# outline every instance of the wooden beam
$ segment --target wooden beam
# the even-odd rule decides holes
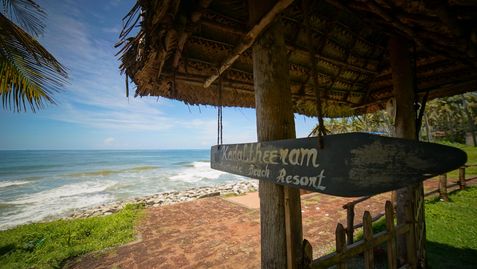
[[[227,57],[218,69],[216,74],[209,77],[204,83],[204,88],[208,88],[217,78],[235,62],[244,51],[251,47],[259,35],[273,22],[275,18],[293,2],[293,0],[278,0],[274,6],[262,18],[244,37],[242,41],[234,49],[231,55]]]
[[[390,24],[395,28],[399,30],[402,34],[406,35],[409,39],[413,40],[417,45],[425,50],[435,54],[449,55],[452,58],[460,60],[461,62],[473,67],[477,67],[477,63],[467,58],[471,55],[462,55],[470,53],[467,51],[455,51],[448,49],[436,48],[433,44],[428,42],[424,42],[422,38],[419,33],[414,30],[410,27],[404,24],[395,18],[391,15],[384,9],[373,1],[367,1],[366,4],[369,8],[371,12],[381,17],[385,21]],[[441,40],[436,39],[432,39],[436,42],[438,42]]]
[[[177,46],[173,61],[173,67],[175,70],[178,66],[180,58],[181,58],[183,49],[188,37],[192,34],[192,31],[188,31],[184,30],[179,35],[178,41],[177,42]],[[197,23],[200,19],[202,15],[212,1],[213,0],[200,0],[198,3],[199,8],[193,12],[192,13],[190,17],[189,27],[193,27],[193,24]]]
[[[379,73],[374,70],[370,70],[357,65],[342,61],[341,59],[336,58],[332,58],[318,54],[315,54],[315,58],[318,60],[325,61],[331,64],[348,69],[352,71],[358,72],[362,72],[371,75],[376,75]],[[201,24],[205,26],[221,30],[222,31],[234,34],[241,37],[247,33],[241,29],[234,27],[220,24],[214,21],[208,20],[201,20]],[[308,55],[309,52],[304,48],[292,42],[288,42],[287,47],[290,51],[303,54]],[[219,43],[222,45],[233,47],[233,45],[222,42],[212,40],[197,36],[193,37],[201,40],[205,40],[209,42],[215,43]],[[328,40],[334,45],[341,48],[339,44],[332,40]],[[359,58],[363,58],[357,55],[350,54],[350,55]],[[369,62],[370,59],[363,59],[364,61]],[[312,29],[313,33],[317,30]],[[385,50],[382,51],[385,52]]]
[[[374,70],[370,70],[353,64],[350,64],[341,60],[335,59],[321,55],[317,53],[316,52],[315,57],[318,60],[326,61],[330,63],[339,67],[347,68],[348,69],[352,71],[365,73],[369,75],[376,75],[379,73],[378,72]],[[307,55],[309,52],[305,49],[295,44],[289,44],[288,47],[291,50],[295,51],[295,52]],[[369,59],[363,59],[366,61]]]
[[[247,33],[245,30],[232,26],[225,24],[221,24],[209,19],[202,19],[200,22],[200,24],[205,26],[208,27],[228,33],[230,33],[241,37]]]
[[[365,76],[374,76],[379,73],[355,65],[351,65],[337,60],[319,55],[319,53],[315,53],[315,58],[316,62],[321,61],[327,62],[332,65],[336,65],[339,69],[340,68],[348,69],[357,73],[363,72]],[[207,38],[196,36],[192,36],[189,42],[206,42],[210,44],[219,45],[224,47],[224,51],[225,50],[234,46],[226,42],[215,41]],[[290,63],[289,66],[290,70],[297,70],[304,73],[310,73],[310,65],[306,66],[298,63]],[[355,85],[363,89],[366,85],[359,83],[354,80],[350,80],[339,76],[335,78],[339,82],[350,85]],[[296,48],[291,45],[287,44],[287,48],[294,51],[294,53],[300,53],[307,57],[309,56],[309,52],[301,48]],[[208,62],[207,59],[201,59],[188,57],[189,60],[194,59],[210,66],[211,69],[215,69],[214,63]],[[326,72],[322,71],[317,75],[320,77],[327,77],[331,82],[334,75]],[[232,68],[234,67],[230,67],[226,70],[239,70]],[[363,59],[364,61],[368,61],[368,59]],[[242,72],[248,72],[247,70]]]
[[[237,81],[225,79],[222,81],[224,90],[228,90],[237,92],[243,94],[254,94],[253,84],[244,83]],[[203,84],[204,76],[193,75],[189,74],[184,74],[176,73],[176,82],[183,82],[189,85],[196,86],[202,86]],[[350,106],[353,109],[359,109],[364,107],[354,107],[359,104],[348,101],[333,99],[329,97],[322,97],[322,100],[327,101],[329,105],[329,103],[341,104]],[[296,94],[292,94],[292,100],[299,99],[303,101],[309,101],[315,103],[316,101],[315,95],[310,95],[306,94],[304,95]],[[388,99],[381,101],[384,102]],[[371,106],[376,103],[372,103]]]
[[[360,42],[368,46],[373,47],[382,51],[386,51],[386,48],[378,44],[370,42],[370,41],[356,33],[347,25],[343,23],[338,20],[334,21],[333,26],[337,28],[341,31],[345,31],[349,34],[353,36],[353,38],[357,38]],[[283,16],[283,19],[294,23],[303,26],[301,27],[306,27],[301,21],[289,16]],[[315,33],[317,33],[321,35],[324,35],[321,33],[315,28],[310,29]]]

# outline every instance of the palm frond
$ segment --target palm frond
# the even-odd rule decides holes
[[[45,103],[54,103],[52,94],[59,91],[66,82],[67,74],[64,67],[37,41],[31,36],[5,17],[0,14],[0,93],[4,108],[17,111],[26,110],[28,106],[33,111],[44,106]]]
[[[2,0],[3,6],[3,15],[7,17],[12,21],[17,22],[18,25],[31,34],[35,36],[41,35],[45,26],[46,13],[37,3],[32,0]]]

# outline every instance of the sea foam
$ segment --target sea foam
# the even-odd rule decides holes
[[[0,219],[0,230],[9,228],[24,223],[44,220],[49,218],[49,216],[61,216],[74,209],[80,209],[99,205],[113,200],[113,196],[103,191],[117,183],[113,181],[87,181],[85,182],[69,184],[48,190],[43,191],[22,196],[13,201],[3,202],[6,204],[15,205],[14,209],[3,213]]]
[[[0,181],[0,188],[12,187],[13,186],[23,185],[31,183],[31,181]]]
[[[210,168],[210,162],[197,161],[192,163],[192,167],[189,167],[179,170],[176,175],[170,177],[170,180],[174,181],[193,182],[197,182],[206,179],[218,179],[222,175],[226,173],[220,171],[214,170]]]

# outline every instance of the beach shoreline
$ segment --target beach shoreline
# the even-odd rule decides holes
[[[145,208],[162,206],[191,201],[208,197],[230,195],[241,195],[252,192],[258,191],[258,180],[250,179],[231,183],[214,185],[212,186],[197,187],[188,189],[181,191],[173,191],[163,192],[155,194],[131,198],[126,199],[103,204],[89,208],[80,208],[55,217],[52,216],[40,222],[51,221],[57,219],[74,219],[109,215],[119,211],[128,204],[143,204]]]

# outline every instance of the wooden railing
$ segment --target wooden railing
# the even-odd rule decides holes
[[[375,234],[373,234],[371,214],[367,210],[363,216],[363,239],[350,245],[347,244],[345,238],[345,228],[339,223],[336,229],[336,251],[332,253],[312,261],[309,257],[303,260],[311,261],[303,267],[315,269],[321,268],[327,268],[334,265],[339,269],[347,268],[350,259],[363,253],[364,268],[375,268],[374,255],[374,249],[381,245],[386,244],[387,264],[387,268],[394,269],[398,269],[398,262],[396,244],[397,236],[401,235],[410,236],[410,224],[395,225],[394,220],[394,209],[391,202],[387,201],[385,205],[386,230]],[[311,255],[311,245],[305,245],[305,255]],[[410,266],[406,264],[399,268],[407,268]],[[415,249],[411,249],[407,251],[415,251]]]
[[[400,236],[405,236],[407,244],[407,252],[408,260],[406,264],[399,265],[399,269],[410,268],[416,268],[416,261],[408,257],[414,257],[419,248],[412,239],[415,235],[412,232],[414,228],[411,223],[396,225],[394,221],[394,206],[390,201],[386,201],[384,212],[372,217],[369,211],[365,211],[362,223],[354,225],[355,209],[356,205],[372,197],[370,196],[360,198],[344,205],[343,208],[347,210],[347,227],[346,230],[340,222],[336,228],[336,251],[314,260],[312,256],[312,247],[307,240],[304,241],[304,247],[303,268],[310,268],[314,269],[323,268],[334,266],[338,269],[343,269],[348,267],[349,263],[353,262],[357,262],[356,258],[359,254],[363,254],[363,259],[358,261],[364,263],[364,268],[375,268],[374,250],[381,245],[386,249],[387,262],[387,268],[394,269],[398,269],[398,259],[396,239]],[[469,181],[477,179],[477,177],[465,178],[466,168],[477,165],[467,165],[460,168],[458,181],[448,185],[446,174],[439,176],[439,185],[437,189],[425,193],[425,197],[437,193],[443,201],[447,201],[449,188],[460,187],[456,189],[464,189]],[[373,234],[372,223],[383,216],[385,216],[386,230]],[[357,242],[353,242],[354,234],[354,230],[363,226],[363,239]],[[418,208],[420,208],[425,201],[420,200]],[[408,208],[405,210],[412,210]]]
[[[467,186],[467,182],[477,179],[477,177],[465,178],[466,174],[466,168],[469,167],[473,167],[477,166],[477,164],[469,164],[459,168],[459,176],[458,180],[454,183],[450,184],[448,184],[448,179],[447,174],[440,175],[439,178],[439,187],[435,190],[430,191],[424,194],[426,196],[438,193],[441,199],[445,201],[448,201],[448,196],[449,190],[447,189],[453,188],[457,186],[460,187],[457,189],[463,190]]]
[[[437,189],[430,191],[425,193],[424,196],[427,196],[435,194],[439,194],[440,198],[445,201],[448,201],[448,197],[449,189],[458,186],[460,190],[464,189],[467,185],[467,182],[477,179],[477,177],[465,178],[466,172],[466,167],[473,167],[477,166],[477,164],[469,164],[459,168],[459,176],[458,180],[454,183],[448,184],[447,174],[439,175],[439,185]],[[363,227],[363,223],[354,224],[355,213],[355,209],[356,205],[369,199],[374,196],[367,196],[355,200],[343,205],[343,209],[347,210],[347,224],[345,229],[346,235],[346,240],[348,245],[353,243],[354,231],[359,228]],[[373,221],[377,220],[383,216],[384,216],[384,212],[380,212],[380,213],[373,217],[372,218]]]

